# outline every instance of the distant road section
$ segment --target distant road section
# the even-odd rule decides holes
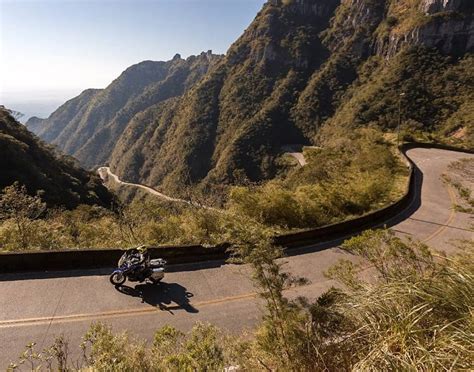
[[[294,145],[288,145],[282,146],[282,150],[288,155],[292,157],[297,160],[299,165],[302,167],[306,165],[307,161],[304,155],[303,150],[304,148],[308,148],[317,149],[321,147],[313,146],[295,145],[297,144]]]
[[[282,150],[288,155],[292,157],[297,160],[300,166],[304,167],[307,163],[302,151],[303,147],[302,145],[284,145],[286,146],[282,146]]]
[[[98,169],[98,173],[101,178],[103,182],[107,182],[110,176],[116,184],[123,186],[129,186],[139,188],[153,195],[163,199],[167,201],[187,204],[198,208],[202,208],[222,213],[224,213],[224,210],[204,205],[203,204],[183,199],[171,197],[160,192],[151,187],[145,185],[127,182],[120,180],[120,178],[110,170],[110,167],[102,167]]]
[[[111,172],[110,167],[102,167],[97,170],[102,180],[106,182],[110,176],[116,184],[124,186],[129,186],[139,188],[151,194],[161,198],[168,201],[184,203],[189,204],[193,204],[191,202],[183,199],[175,198],[169,196],[159,192],[151,187],[140,184],[125,182],[121,180],[118,176]]]
[[[109,283],[108,276],[110,269],[89,272],[43,273],[0,275],[0,368],[5,370],[9,361],[17,358],[28,342],[36,341],[40,350],[50,344],[56,335],[62,334],[70,340],[70,349],[76,351],[82,337],[92,321],[108,322],[117,331],[126,330],[134,334],[152,341],[156,329],[168,324],[185,331],[190,329],[197,321],[208,322],[228,330],[237,332],[254,327],[261,318],[261,303],[252,284],[250,267],[243,265],[233,265],[216,261],[173,267],[159,286],[130,283],[120,292]],[[474,158],[474,155],[435,149],[416,148],[406,152],[416,165],[417,200],[407,209],[389,221],[380,221],[401,236],[406,236],[426,242],[432,248],[450,251],[452,242],[461,239],[473,240],[472,219],[469,214],[461,213],[452,207],[457,201],[455,191],[442,180],[442,175],[450,172],[448,164],[463,158]],[[289,289],[285,294],[290,297],[305,296],[311,301],[335,284],[324,276],[324,271],[341,259],[357,260],[357,258],[342,251],[338,246],[345,237],[336,240],[323,242],[298,249],[292,256],[285,258],[285,269],[298,277],[307,277],[307,284]],[[176,200],[145,186],[125,183],[117,180],[123,184],[140,187],[151,193],[162,196],[170,200]],[[99,171],[116,179],[106,167]]]

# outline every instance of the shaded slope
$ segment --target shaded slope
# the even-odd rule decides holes
[[[25,185],[30,193],[35,194],[39,192],[42,199],[50,205],[58,205],[73,208],[80,204],[97,204],[109,207],[112,202],[112,196],[102,184],[99,177],[78,167],[71,158],[58,156],[52,149],[40,141],[23,126],[16,121],[7,110],[2,107],[0,111],[0,190],[16,182]]]

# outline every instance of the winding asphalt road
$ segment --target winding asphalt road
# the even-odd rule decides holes
[[[159,192],[151,187],[145,185],[132,183],[123,181],[115,174],[111,171],[110,167],[101,167],[98,169],[98,173],[103,181],[106,182],[110,179],[112,179],[114,183],[124,186],[129,186],[139,188],[153,195],[163,199],[167,201],[184,203],[191,204],[191,202],[183,199],[174,198]]]
[[[6,367],[11,359],[16,359],[28,342],[35,341],[40,349],[50,344],[56,334],[63,334],[70,339],[71,349],[77,349],[81,337],[93,321],[102,321],[111,324],[115,330],[128,330],[133,334],[150,339],[156,329],[166,324],[170,324],[182,330],[189,330],[196,321],[209,322],[232,332],[250,329],[259,321],[261,304],[249,279],[250,274],[248,266],[229,265],[217,261],[192,265],[174,266],[164,279],[165,283],[159,286],[130,284],[119,293],[108,281],[109,270],[81,272],[37,273],[6,275],[0,276],[0,368]],[[468,215],[456,212],[452,207],[456,200],[455,192],[439,178],[453,161],[474,156],[436,149],[412,149],[407,154],[419,168],[416,174],[420,192],[406,211],[390,221],[382,221],[400,234],[422,240],[437,249],[451,250],[450,241],[457,239],[473,239],[472,222]],[[287,270],[294,274],[308,279],[308,284],[287,290],[288,296],[300,295],[315,298],[329,288],[333,283],[324,277],[323,272],[341,258],[357,259],[337,248],[342,239],[301,248],[290,257],[285,258]]]
[[[177,198],[172,197],[164,194],[158,191],[151,187],[146,185],[127,182],[123,181],[115,174],[111,171],[110,167],[101,167],[98,169],[98,173],[101,178],[103,182],[107,182],[111,180],[117,185],[122,186],[128,186],[137,188],[141,189],[150,194],[167,201],[187,204],[196,207],[220,212],[224,211],[215,208],[203,205],[199,203],[188,200]]]

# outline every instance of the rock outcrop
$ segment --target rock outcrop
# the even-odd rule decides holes
[[[429,14],[433,14],[441,12],[451,11],[465,13],[474,12],[474,2],[470,1],[462,0],[421,0],[420,8],[424,13]]]
[[[417,22],[413,22],[413,26],[402,32],[396,29],[378,38],[376,42],[376,54],[383,55],[388,58],[392,57],[405,47],[416,46],[422,46],[437,49],[443,53],[449,55],[455,55],[460,56],[466,53],[474,53],[474,1],[468,0],[423,0],[420,6],[418,15],[414,9],[411,17],[419,19]]]

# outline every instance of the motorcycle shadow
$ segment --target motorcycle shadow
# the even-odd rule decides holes
[[[131,296],[141,298],[142,302],[158,308],[161,310],[167,311],[173,314],[173,310],[184,310],[190,313],[198,313],[199,311],[190,302],[190,298],[192,298],[193,294],[185,289],[186,288],[176,283],[170,283],[162,282],[158,285],[149,283],[135,285],[135,287],[131,287],[126,285],[116,286],[115,288],[122,293]]]

